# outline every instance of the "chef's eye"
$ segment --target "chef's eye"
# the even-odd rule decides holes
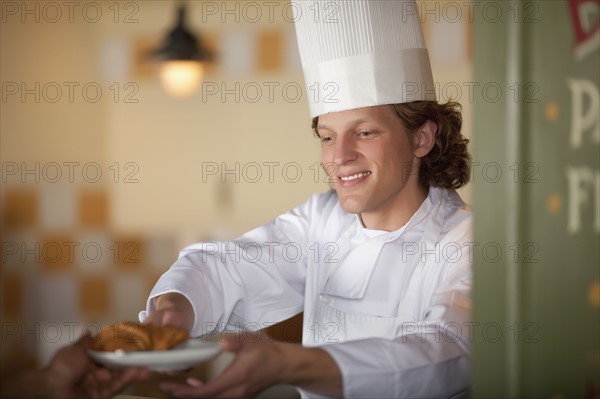
[[[330,142],[332,139],[332,137],[330,136],[322,136],[321,138],[321,142],[324,143]]]
[[[359,136],[366,137],[372,136],[372,132],[368,131],[362,131],[358,133]]]

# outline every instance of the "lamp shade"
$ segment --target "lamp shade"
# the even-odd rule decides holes
[[[179,4],[177,12],[177,24],[168,34],[161,47],[150,54],[151,58],[159,60],[184,60],[207,61],[213,57],[209,51],[202,47],[201,42],[186,28],[186,8],[184,4]]]
[[[163,62],[160,68],[160,77],[163,88],[170,96],[177,98],[183,98],[188,97],[195,93],[202,81],[203,69],[204,68],[202,62],[208,61],[212,58],[212,54],[202,46],[200,40],[186,28],[186,10],[185,6],[182,2],[178,7],[177,12],[177,21],[176,25],[168,34],[160,48],[149,54],[150,58]]]

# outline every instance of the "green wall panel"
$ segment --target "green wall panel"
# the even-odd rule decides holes
[[[502,9],[504,17],[496,22],[477,14],[474,24],[474,50],[475,80],[480,83],[495,82],[503,88],[506,95],[498,102],[478,101],[475,106],[475,162],[494,162],[502,167],[503,178],[496,183],[474,179],[475,240],[482,245],[493,241],[504,251],[500,259],[475,251],[475,321],[482,326],[496,324],[502,327],[502,336],[497,341],[484,334],[475,334],[473,380],[475,397],[595,397],[600,393],[600,309],[597,298],[600,278],[600,159],[599,81],[600,5],[598,1],[560,1],[496,2]]]

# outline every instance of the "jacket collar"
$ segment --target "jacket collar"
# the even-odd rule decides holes
[[[422,239],[437,240],[443,224],[445,204],[448,196],[447,190],[434,187],[430,187],[428,196],[408,222],[398,230],[391,232],[381,232],[381,234],[372,234],[373,230],[369,230],[363,227],[359,217],[339,239],[345,244],[346,239],[361,243],[348,249],[345,255],[341,254],[340,262],[327,279],[321,292],[327,294],[350,299],[359,299],[363,298],[382,250],[385,244],[399,239],[405,231],[413,228],[420,223],[425,222],[425,227]]]

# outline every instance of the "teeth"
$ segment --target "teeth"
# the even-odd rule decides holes
[[[349,176],[341,177],[339,178],[343,181],[349,181],[366,176],[371,174],[371,172],[362,172]]]

